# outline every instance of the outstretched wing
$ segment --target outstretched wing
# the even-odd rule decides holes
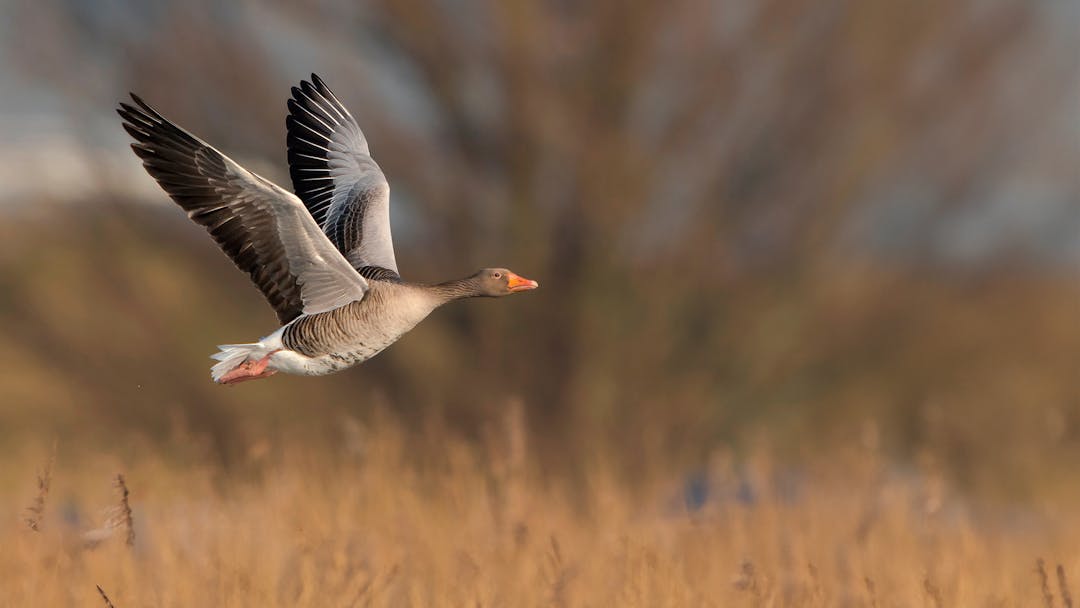
[[[383,173],[370,155],[367,141],[354,118],[318,76],[312,73],[312,82],[302,81],[299,87],[292,87],[292,99],[288,100],[287,135],[288,159],[294,189],[317,223],[347,260],[363,275],[370,278],[399,278],[393,247],[389,217],[389,185]]]
[[[124,129],[136,140],[132,147],[148,172],[193,221],[205,227],[222,249],[242,271],[246,271],[284,323],[304,314],[323,312],[363,298],[368,288],[366,280],[355,271],[322,232],[297,197],[266,180],[246,170],[201,140],[169,121],[133,94],[132,98],[138,107],[121,102],[118,112],[124,120]]]

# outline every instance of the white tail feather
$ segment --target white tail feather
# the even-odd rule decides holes
[[[219,352],[210,356],[219,362],[212,367],[211,374],[213,380],[218,383],[223,376],[247,360],[253,358],[259,358],[265,354],[266,348],[263,343],[250,343],[246,344],[236,344],[218,345]]]

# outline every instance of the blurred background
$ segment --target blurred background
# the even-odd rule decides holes
[[[563,2],[391,0],[246,1],[0,0],[0,451],[58,444],[66,454],[103,450],[123,458],[149,451],[233,470],[287,438],[314,452],[339,450],[358,427],[375,433],[386,415],[410,431],[416,458],[439,458],[426,439],[436,429],[478,444],[505,431],[502,419],[520,415],[531,460],[548,475],[573,479],[583,462],[604,461],[628,481],[690,475],[715,457],[765,450],[779,463],[825,461],[854,446],[879,450],[896,471],[930,466],[971,494],[1005,501],[1077,498],[1080,447],[1080,3],[1024,0]],[[215,344],[249,341],[276,328],[275,316],[248,281],[155,185],[131,152],[113,108],[131,90],[247,167],[284,186],[289,185],[284,142],[288,87],[318,72],[357,118],[392,186],[392,220],[401,273],[411,281],[438,281],[497,264],[541,281],[541,290],[497,303],[480,301],[444,308],[382,355],[356,369],[325,378],[279,377],[226,389],[209,382]]]

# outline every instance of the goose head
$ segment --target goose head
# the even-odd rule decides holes
[[[505,268],[484,268],[477,272],[472,278],[479,295],[489,297],[502,297],[513,293],[535,289],[539,286],[536,281],[524,278]]]

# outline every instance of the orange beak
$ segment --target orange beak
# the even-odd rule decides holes
[[[536,281],[524,278],[511,272],[508,278],[508,287],[511,292],[525,291],[537,288],[540,285]]]

